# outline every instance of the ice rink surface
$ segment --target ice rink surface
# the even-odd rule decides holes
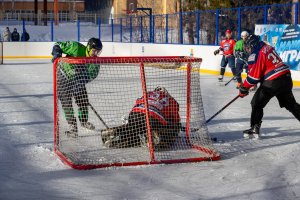
[[[121,199],[160,199],[164,200],[173,199],[192,200],[213,199],[217,200],[268,199],[276,200],[289,199],[300,199],[300,124],[288,111],[280,108],[276,99],[272,100],[266,108],[262,127],[263,139],[258,141],[248,140],[243,139],[241,132],[249,127],[250,105],[252,94],[243,99],[239,99],[208,125],[211,136],[219,138],[215,145],[221,154],[222,160],[215,162],[206,162],[187,164],[162,165],[139,167],[103,169],[84,171],[74,170],[63,164],[53,152],[53,111],[52,64],[47,60],[19,61],[7,61],[6,64],[0,66],[0,199],[79,199],[106,199],[110,200]],[[224,87],[217,86],[217,76],[201,75],[201,87],[206,118],[210,117],[224,105],[237,95],[234,83]],[[294,88],[296,98],[300,103],[300,88]]]

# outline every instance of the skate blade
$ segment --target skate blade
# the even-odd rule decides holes
[[[246,139],[256,140],[260,140],[261,138],[261,136],[256,134],[245,134],[242,136]]]
[[[253,134],[253,136],[252,140],[260,140],[261,138],[261,136],[257,134]]]
[[[109,140],[104,143],[104,147],[109,148],[112,146],[112,142],[113,141]]]
[[[94,127],[91,128],[83,127],[85,130],[90,131],[95,131],[97,129]]]
[[[66,136],[72,138],[78,138],[78,134],[65,133]]]
[[[252,139],[253,135],[251,134],[243,134],[243,137],[246,139]]]

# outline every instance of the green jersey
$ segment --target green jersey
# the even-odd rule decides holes
[[[237,51],[244,52],[243,45],[244,45],[244,41],[241,39],[242,40],[238,40],[235,45],[234,49],[235,53]]]
[[[243,47],[244,47],[244,42],[241,38],[241,40],[237,41],[235,46],[234,49],[234,54],[237,59],[242,60],[243,60],[243,63],[246,59],[247,61],[247,57]]]
[[[78,74],[75,73],[77,72],[84,73],[88,79],[87,82],[89,82],[97,77],[99,72],[100,66],[99,64],[86,64],[85,66],[81,66],[80,65],[81,69],[76,69],[77,65],[72,64],[64,63],[62,67],[62,69],[68,78],[70,80],[74,80]],[[66,41],[68,42],[59,42],[55,43],[55,45],[59,45],[62,51],[62,53],[67,55],[67,57],[86,57],[90,56],[88,54],[87,47],[82,44],[78,42],[70,41]]]

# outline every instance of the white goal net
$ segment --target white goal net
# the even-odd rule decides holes
[[[149,164],[191,162],[220,159],[219,155],[213,147],[206,125],[201,95],[199,69],[201,62],[201,58],[179,57],[103,57],[99,58],[61,58],[54,63],[54,96],[55,150],[62,160],[71,166],[78,169],[85,169],[116,166],[127,166]]]

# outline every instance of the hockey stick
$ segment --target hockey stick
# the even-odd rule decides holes
[[[236,75],[232,77],[229,81],[224,84],[220,84],[220,86],[224,86],[225,87],[226,86],[232,81],[236,78],[237,78],[237,75]],[[241,74],[243,72],[243,68],[242,70],[237,74]]]
[[[238,94],[235,98],[228,103],[216,113],[211,117],[207,120],[206,121],[206,125],[208,123],[223,111],[230,105],[237,100],[240,96]]]
[[[98,113],[93,106],[89,103],[89,105],[95,114],[98,118],[103,124],[108,130],[109,128],[109,127],[104,121]]]
[[[231,78],[228,82],[223,85],[224,84],[220,84],[220,85],[225,87],[226,86],[233,80],[238,77],[237,76],[237,75],[242,73],[243,72],[243,68],[239,73]],[[247,61],[244,59],[240,57],[237,58],[241,60],[245,63],[243,64],[246,65],[244,64],[248,65],[248,61]],[[244,68],[244,66],[242,67]]]
[[[207,124],[213,119],[217,116],[229,106],[239,98],[240,97],[239,95],[237,96],[232,100],[228,103],[216,113],[211,117],[207,120],[206,120],[205,124]],[[191,132],[195,132],[199,130],[199,128],[191,128]],[[181,129],[182,130],[184,131],[186,128],[187,127],[182,126]]]

